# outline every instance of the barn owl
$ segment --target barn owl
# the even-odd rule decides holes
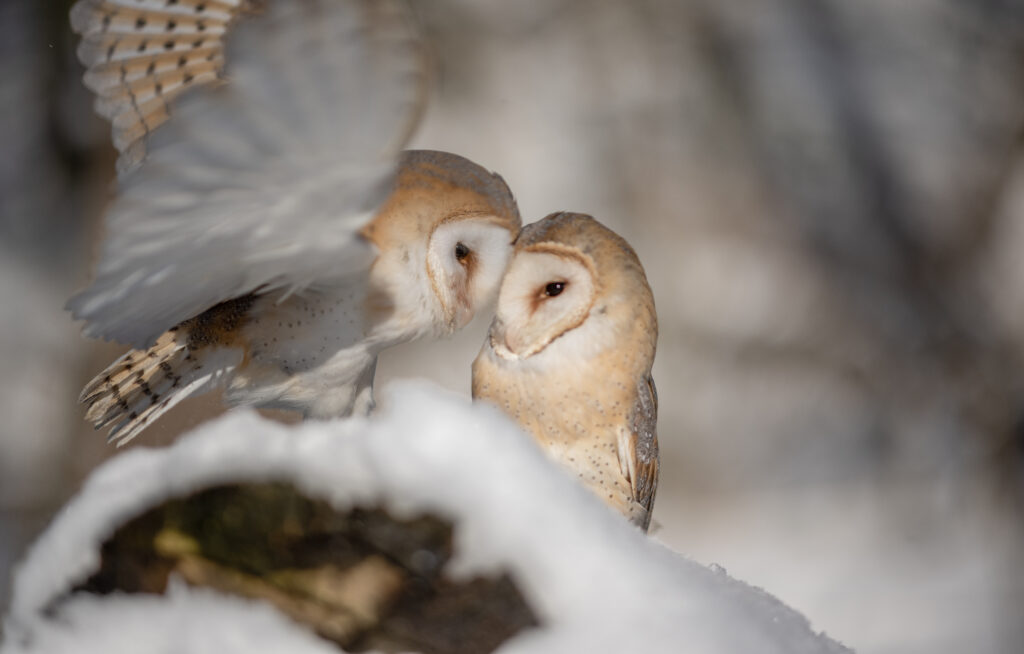
[[[326,418],[370,411],[376,355],[389,346],[420,337],[449,334],[465,325],[498,286],[521,222],[515,201],[504,180],[465,158],[439,151],[400,151],[419,115],[423,96],[421,49],[401,4],[384,0],[81,0],[72,8],[72,26],[84,35],[79,55],[88,68],[85,82],[98,93],[97,108],[112,119],[121,175],[119,192],[108,212],[106,237],[94,283],[68,303],[87,335],[117,340],[135,347],[96,377],[82,392],[88,418],[122,445],[185,397],[223,386],[228,403],[295,409],[309,417]]]
[[[558,213],[523,228],[516,242],[514,252],[499,291],[497,313],[481,351],[473,364],[473,397],[493,402],[526,429],[547,453],[580,478],[583,484],[646,531],[655,499],[659,467],[656,430],[657,396],[651,373],[657,338],[657,322],[653,297],[637,255],[623,239],[586,214]]]

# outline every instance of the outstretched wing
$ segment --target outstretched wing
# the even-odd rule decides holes
[[[145,136],[168,119],[168,103],[182,92],[217,80],[223,67],[224,34],[239,13],[253,7],[245,0],[80,0],[71,10],[71,27],[83,37],[76,52],[86,68],[84,84],[96,94],[96,111],[111,121],[114,145],[121,154],[118,163],[119,170],[128,171],[142,160],[145,152]]]
[[[80,22],[89,10],[124,11],[138,23],[140,14],[164,16],[163,30],[171,32],[168,7],[222,8],[227,31],[225,82],[188,92],[172,105],[173,118],[156,130],[143,111],[133,114],[147,129],[145,163],[122,178],[120,192],[107,215],[107,232],[94,284],[68,302],[76,318],[86,320],[85,333],[144,347],[168,328],[224,300],[261,288],[299,290],[315,282],[328,281],[365,269],[374,254],[357,233],[388,193],[399,152],[418,118],[424,94],[422,50],[404,5],[388,0],[268,0],[241,3],[254,8],[230,24],[238,1],[81,0],[73,13]],[[137,154],[142,149],[128,144],[126,153]],[[116,54],[119,46],[99,41]]]

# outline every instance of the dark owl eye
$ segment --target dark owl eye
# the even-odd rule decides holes
[[[457,260],[461,262],[465,260],[469,256],[470,252],[469,248],[461,242],[458,242],[455,247],[454,253]]]
[[[551,282],[546,285],[544,291],[544,295],[550,297],[554,297],[562,293],[566,285],[566,282]]]

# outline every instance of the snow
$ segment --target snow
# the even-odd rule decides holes
[[[688,651],[713,653],[849,651],[811,629],[806,619],[766,593],[729,577],[723,570],[705,568],[650,540],[549,462],[522,431],[492,407],[471,404],[467,399],[420,383],[394,384],[374,418],[283,426],[241,409],[207,424],[166,450],[130,450],[98,470],[37,542],[16,574],[12,607],[5,624],[13,654],[20,643],[31,643],[35,651],[50,651],[48,643],[89,641],[105,647],[111,631],[104,626],[126,604],[140,603],[123,622],[154,622],[153,634],[167,633],[168,625],[189,622],[197,632],[212,629],[209,643],[237,628],[242,639],[248,623],[228,616],[238,605],[218,600],[218,610],[205,613],[199,605],[211,597],[179,590],[167,598],[77,598],[60,606],[58,625],[46,609],[99,566],[99,545],[122,523],[163,500],[213,485],[237,481],[285,480],[342,510],[353,505],[380,504],[399,516],[431,512],[454,522],[456,557],[450,566],[454,575],[509,571],[544,627],[512,637],[499,651],[507,653],[588,652],[678,652],[684,642]],[[204,652],[206,640],[174,650]],[[241,649],[243,641],[224,641],[222,651]],[[319,651],[295,646],[290,651]]]
[[[10,643],[4,654],[26,654],[30,652],[45,652],[49,654],[80,654],[91,651],[114,654],[219,654],[244,651],[248,654],[278,654],[291,651],[306,654],[336,654],[338,650],[294,623],[265,604],[222,595],[203,589],[191,589],[179,582],[171,586],[166,596],[142,595],[118,595],[107,598],[92,596],[76,596],[61,608],[60,619],[33,633],[31,641]]]

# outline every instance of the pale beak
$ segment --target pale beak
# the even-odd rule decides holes
[[[511,360],[520,358],[508,342],[508,334],[503,321],[496,317],[492,323],[489,334],[489,337],[492,350],[501,358]]]
[[[464,327],[474,318],[474,311],[470,300],[467,296],[466,299],[458,302],[456,310],[455,320],[458,330]]]

